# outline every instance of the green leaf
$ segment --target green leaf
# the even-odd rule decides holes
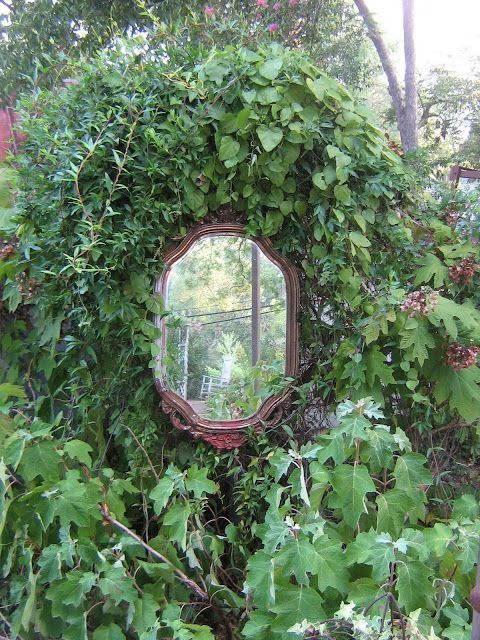
[[[408,513],[415,505],[414,499],[406,492],[399,489],[395,488],[377,496],[376,500],[377,506],[377,532],[388,533],[397,538],[404,525],[405,518]]]
[[[407,351],[415,359],[417,360],[422,367],[428,356],[428,348],[435,348],[435,341],[433,337],[429,332],[424,318],[418,320],[414,318],[409,318],[406,323],[404,328],[400,333],[401,337],[400,348]]]
[[[52,602],[52,615],[61,617],[64,613],[64,608],[69,606],[77,608],[96,583],[97,578],[95,574],[91,572],[85,572],[78,570],[68,572],[62,580],[54,582],[48,589],[45,596]]]
[[[154,511],[158,516],[161,512],[166,505],[169,499],[173,492],[174,488],[174,483],[167,475],[161,479],[150,493],[150,497],[154,502]]]
[[[26,392],[22,386],[8,383],[0,383],[0,396],[3,395],[7,397],[26,398]]]
[[[461,416],[467,421],[472,422],[480,417],[480,369],[474,366],[456,371],[442,364],[434,368],[432,372],[432,377],[436,382],[435,388],[433,394],[436,402],[441,403],[448,399],[451,408],[456,409]]]
[[[52,482],[59,478],[59,465],[61,458],[56,449],[56,444],[52,441],[42,441],[37,443],[31,444],[26,448],[19,466],[19,471],[25,480],[29,482],[40,476],[46,481]]]
[[[330,587],[341,593],[347,593],[350,575],[346,566],[346,557],[340,541],[330,539],[325,534],[316,539],[314,545],[316,551],[315,568],[315,572],[318,577],[318,587],[321,592]]]
[[[81,463],[87,466],[87,467],[91,467],[92,461],[90,454],[92,447],[87,443],[80,440],[72,440],[64,443],[64,450],[68,455],[72,459],[77,459]]]
[[[240,143],[235,140],[230,136],[225,136],[221,138],[219,150],[219,159],[224,162],[225,161],[234,159],[237,155],[240,149]]]
[[[480,335],[480,314],[474,307],[467,303],[459,304],[442,296],[438,296],[437,303],[434,310],[429,313],[428,317],[429,321],[437,327],[443,322],[446,332],[455,340],[458,334],[457,323],[467,331],[473,331],[476,336]]]
[[[267,153],[271,151],[279,145],[283,138],[283,131],[278,127],[273,127],[269,128],[264,125],[260,125],[262,126],[257,127],[257,134],[263,147]]]
[[[263,611],[252,610],[246,623],[242,630],[242,634],[245,638],[253,640],[267,640],[266,632],[269,630],[271,624],[274,619],[273,615]]]
[[[266,610],[275,603],[274,574],[274,561],[265,551],[260,550],[250,557],[247,564],[247,578],[245,582],[248,592],[253,591],[255,605]]]
[[[422,267],[418,269],[415,276],[414,285],[416,286],[420,284],[429,282],[433,277],[434,281],[434,287],[437,288],[441,287],[448,275],[448,269],[441,261],[438,257],[431,253],[427,253],[420,263]]]
[[[185,481],[187,490],[192,492],[196,498],[201,498],[205,494],[217,493],[218,489],[218,484],[212,481],[207,478],[208,471],[204,468],[201,469],[195,464],[188,468],[187,476]]]
[[[312,181],[313,183],[318,189],[323,190],[327,189],[327,185],[321,172],[316,172],[312,177]]]
[[[307,585],[309,584],[308,572],[315,572],[317,554],[315,548],[309,541],[304,534],[298,533],[297,538],[293,538],[286,543],[277,553],[275,557],[275,562],[282,570],[283,575],[287,576],[294,575],[296,579],[297,583]]]
[[[398,594],[398,602],[404,609],[407,614],[421,607],[428,607],[429,603],[429,599],[433,596],[433,587],[429,579],[432,574],[432,570],[424,564],[416,560],[409,560],[399,563],[397,567],[397,582],[396,586]]]
[[[366,365],[366,378],[370,387],[374,386],[375,378],[378,378],[382,384],[395,384],[395,380],[392,373],[392,369],[386,362],[387,358],[380,350],[376,344],[364,356],[364,361]]]
[[[177,502],[166,512],[164,519],[164,525],[168,527],[170,539],[173,542],[177,542],[184,551],[186,548],[186,537],[188,518],[191,512],[189,504],[186,502]]]
[[[312,588],[303,586],[285,585],[280,588],[278,592],[275,605],[270,610],[278,615],[272,625],[272,631],[276,630],[284,634],[286,630],[298,622],[305,620],[312,622],[319,622],[326,617],[322,607],[323,602],[319,594]]]
[[[99,627],[94,631],[93,636],[93,640],[125,640],[125,636],[122,631],[122,630],[117,624],[113,623],[109,623],[108,625],[103,625]]]
[[[272,80],[276,78],[282,69],[283,63],[282,59],[278,58],[271,58],[259,66],[258,70],[261,76],[269,80]]]
[[[354,529],[357,525],[359,519],[362,513],[367,513],[366,502],[366,493],[375,491],[375,486],[370,476],[366,467],[360,464],[353,465],[347,465],[343,464],[335,468],[332,475],[332,483],[334,491],[330,496],[329,505],[332,507],[341,509],[344,521]]]
[[[347,561],[348,565],[364,564],[372,566],[372,576],[375,581],[380,584],[389,576],[390,570],[390,563],[395,560],[395,556],[393,542],[391,538],[388,534],[379,534],[372,530],[357,534],[356,539],[347,547]]]
[[[138,634],[146,633],[150,629],[154,627],[157,620],[157,612],[161,605],[153,594],[146,592],[145,591],[141,598],[137,598],[135,602],[135,611],[132,623]]]
[[[357,231],[353,231],[349,233],[350,242],[351,241],[355,246],[360,247],[367,247],[371,246],[371,242],[364,235]]]
[[[107,596],[110,596],[116,605],[120,604],[122,601],[128,603],[135,601],[136,595],[136,591],[133,585],[132,579],[127,575],[124,567],[120,565],[110,565],[102,571],[103,576],[99,581],[99,586],[102,593]]]
[[[393,474],[396,480],[395,488],[405,492],[411,496],[416,488],[427,487],[432,484],[432,478],[430,470],[425,467],[426,459],[424,456],[418,453],[407,453],[397,459]]]
[[[345,205],[351,204],[351,191],[347,186],[342,184],[343,185],[335,185],[334,189],[334,193],[335,199]],[[361,237],[364,238],[363,242],[367,242],[368,244],[357,245],[359,246],[370,246],[370,241],[364,236]],[[351,235],[354,235],[356,239],[358,237],[354,234],[362,235],[358,232],[350,232],[350,239],[355,243],[352,239]]]

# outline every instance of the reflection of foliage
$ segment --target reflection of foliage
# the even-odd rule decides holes
[[[252,328],[251,311],[252,301],[252,241],[245,238],[224,236],[202,238],[196,242],[187,255],[172,267],[168,283],[168,307],[190,327],[188,345],[188,399],[199,399],[202,377],[206,375],[221,376],[223,356],[232,356],[234,360],[231,378],[232,384],[242,384],[248,376],[252,362],[251,352]],[[262,362],[271,362],[285,359],[286,306],[284,277],[280,270],[259,249],[261,314],[260,349]],[[177,331],[167,333],[168,345],[184,336]],[[172,346],[171,352],[177,352],[182,359],[181,350],[177,344]]]
[[[206,417],[216,420],[223,420],[243,418],[250,416],[258,409],[264,400],[281,390],[285,384],[284,375],[284,361],[279,361],[268,364],[260,364],[255,367],[250,367],[243,372],[243,377],[236,377],[228,387],[218,390],[209,397],[206,404]],[[255,381],[259,383],[257,389]]]

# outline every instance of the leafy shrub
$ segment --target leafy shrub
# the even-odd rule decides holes
[[[71,70],[79,84],[38,93],[23,102],[26,155],[18,161],[21,185],[16,249],[0,262],[3,294],[0,385],[3,492],[1,567],[2,624],[13,638],[187,638],[236,637],[253,637],[289,637],[320,625],[346,601],[367,609],[374,633],[388,612],[395,628],[404,623],[428,635],[430,627],[450,638],[467,638],[469,617],[465,607],[478,536],[477,506],[473,495],[456,496],[474,472],[475,423],[480,415],[479,371],[470,357],[479,340],[479,318],[475,306],[475,270],[477,245],[438,216],[438,201],[419,191],[404,165],[345,89],[319,72],[304,58],[275,46],[265,50],[185,51],[168,46],[156,57],[125,44]],[[156,354],[153,316],[161,307],[150,291],[160,271],[162,250],[194,223],[228,216],[242,222],[247,233],[265,236],[302,271],[301,366],[292,412],[281,426],[251,440],[240,452],[220,453],[173,433],[158,407],[149,366]],[[325,416],[340,401],[338,428],[324,434]],[[371,423],[383,413],[390,428]]]

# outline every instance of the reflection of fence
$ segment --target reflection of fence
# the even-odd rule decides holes
[[[222,380],[222,378],[204,375],[202,378],[202,381],[200,393],[200,400],[206,400],[211,394],[211,393],[219,389],[227,387],[229,383],[225,380]]]

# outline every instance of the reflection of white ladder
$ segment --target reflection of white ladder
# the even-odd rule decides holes
[[[231,377],[234,356],[224,356],[222,371],[220,377],[210,376],[205,375],[202,377],[202,381],[200,393],[200,399],[203,400],[207,399],[211,393],[219,389],[228,387]]]

